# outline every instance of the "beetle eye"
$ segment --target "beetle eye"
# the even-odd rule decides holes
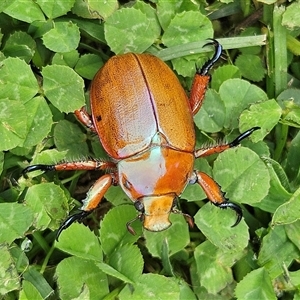
[[[134,204],[135,207],[137,211],[142,212],[140,213],[144,213],[144,207],[143,203],[137,200]]]

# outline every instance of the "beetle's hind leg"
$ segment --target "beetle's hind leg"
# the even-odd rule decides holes
[[[238,205],[234,203],[226,201],[228,200],[224,197],[224,193],[221,190],[219,185],[209,176],[205,173],[198,171],[194,171],[194,177],[191,179],[190,183],[195,183],[197,182],[201,187],[205,193],[208,199],[215,205],[220,208],[229,208],[235,211],[237,215],[237,219],[236,222],[231,226],[233,227],[237,225],[238,225],[241,220],[243,215],[242,210],[239,205]]]
[[[74,113],[77,118],[82,124],[93,132],[97,132],[96,131],[91,115],[88,114],[85,107],[83,107],[80,109],[75,111]]]
[[[209,40],[212,40],[203,46],[213,45],[215,51],[213,57],[206,62],[201,69],[197,69],[194,77],[193,82],[190,93],[190,105],[193,115],[194,115],[198,112],[202,105],[205,95],[206,90],[210,81],[211,77],[208,72],[218,60],[220,58],[222,51],[222,47],[217,40],[211,39]]]

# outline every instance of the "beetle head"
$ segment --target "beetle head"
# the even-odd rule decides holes
[[[141,214],[140,218],[143,223],[144,228],[150,231],[155,231],[155,232],[164,230],[171,226],[171,223],[169,219],[170,212],[171,212],[174,206],[174,194],[166,194],[168,195],[152,196],[146,196],[139,199],[135,202],[135,207]]]

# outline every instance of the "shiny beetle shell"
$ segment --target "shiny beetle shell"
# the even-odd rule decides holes
[[[154,56],[146,54],[141,55],[129,53],[111,58],[97,74],[94,79],[91,88],[91,108],[93,112],[93,122],[104,148],[110,156],[116,159],[122,159],[143,151],[149,147],[154,136],[159,132],[166,138],[166,143],[171,147],[183,151],[194,152],[195,138],[193,119],[188,99],[176,76],[165,63]]]

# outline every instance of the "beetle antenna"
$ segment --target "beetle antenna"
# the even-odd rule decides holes
[[[131,224],[137,220],[141,220],[143,216],[144,215],[140,214],[139,215],[135,217],[135,218],[131,220],[126,223],[127,230],[133,235],[136,235],[136,233],[134,229],[132,228]]]
[[[194,224],[194,222],[193,217],[192,217],[188,214],[184,213],[181,211],[175,208],[172,211],[173,213],[182,215],[182,217],[183,215],[185,219],[189,225],[190,228],[193,228]]]

